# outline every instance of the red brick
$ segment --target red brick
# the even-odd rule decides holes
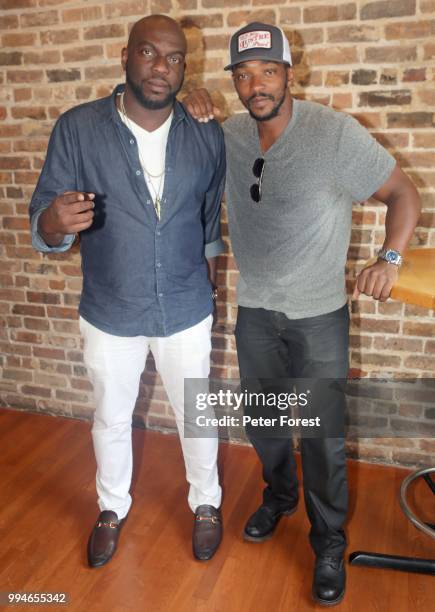
[[[24,370],[12,370],[4,368],[2,374],[5,379],[16,380],[22,382],[33,382],[33,372]]]
[[[47,306],[47,313],[49,317],[65,319],[78,319],[78,313],[76,309],[63,307]]]
[[[19,89],[14,89],[14,100],[17,102],[27,101],[31,99],[32,97],[32,90],[29,88],[21,88]]]
[[[56,50],[46,50],[39,52],[28,52],[24,53],[23,58],[23,64],[56,64],[60,62],[60,52]]]
[[[12,71],[7,71],[6,76],[7,81],[11,83],[22,83],[27,84],[31,82],[36,82],[40,83],[43,79],[43,72],[40,70],[10,70]]]
[[[46,388],[34,386],[32,385],[23,385],[22,389],[21,389],[24,394],[27,394],[31,396],[43,397],[47,398],[51,397],[51,390]]]
[[[60,295],[53,293],[45,293],[41,292],[27,291],[27,301],[32,303],[53,304],[60,304]]]
[[[86,60],[98,57],[102,57],[104,52],[102,46],[92,45],[94,46],[81,46],[76,48],[63,51],[63,58],[65,62],[69,62],[86,61]]]
[[[6,29],[15,29],[17,28],[19,24],[18,17],[17,15],[2,15],[0,18],[0,30],[2,31]]]
[[[414,128],[435,127],[435,117],[433,112],[403,112],[399,113],[387,113],[388,127],[393,129],[401,127],[406,128]]]
[[[330,47],[332,48],[314,49],[307,52],[307,57],[309,64],[314,66],[323,65],[336,65],[354,63],[357,61],[357,49],[354,47]]]
[[[96,79],[112,79],[121,78],[122,74],[122,68],[119,66],[99,66],[97,67],[89,67],[85,68],[85,80],[92,81]]]
[[[377,28],[373,26],[361,25],[358,26],[354,25],[347,25],[343,26],[340,26],[328,28],[327,33],[327,38],[328,42],[362,42],[377,41],[379,36]]]
[[[0,354],[9,354],[25,356],[30,356],[32,350],[30,346],[17,344],[14,345],[9,342],[7,343],[0,343]]]
[[[23,55],[21,52],[17,52],[0,52],[0,66],[13,66],[22,64]]]
[[[403,328],[403,332],[405,335],[418,336],[425,336],[430,338],[435,335],[435,324],[432,322],[404,322]]]
[[[43,373],[35,372],[35,378],[34,382],[41,385],[48,386],[51,388],[66,388],[68,383],[66,378],[64,377]]]
[[[356,16],[356,4],[352,3],[342,4],[336,6],[331,5],[323,6],[317,6],[303,9],[303,21],[306,23],[319,22],[338,21],[353,20]]]
[[[0,157],[0,169],[4,170],[5,169],[26,169],[30,168],[30,164],[29,159],[21,157],[11,157]]]
[[[301,12],[301,8],[295,7],[281,7],[279,14],[279,23],[281,27],[284,25],[288,25],[292,26],[301,22],[302,13]],[[305,38],[306,28],[300,32],[301,36]],[[271,3],[276,5],[276,2]]]
[[[126,35],[124,26],[115,24],[108,25],[102,25],[90,28],[84,28],[84,39],[87,40],[97,39],[101,38],[106,39],[106,38],[123,37]]]
[[[400,366],[401,362],[401,358],[397,356],[375,353],[365,353],[367,352],[360,353],[356,352],[352,352],[352,362],[356,364],[369,365],[374,365],[381,366],[385,369],[391,367],[396,368]]]
[[[275,10],[263,9],[265,10],[258,10],[250,11],[246,10],[232,12],[228,15],[227,20],[228,26],[232,27],[240,27],[250,22],[255,21],[266,23],[275,24],[276,21]],[[215,27],[220,27],[222,23],[217,23]],[[198,22],[198,27],[204,27]]]
[[[353,319],[352,323],[355,328],[363,330],[364,332],[385,333],[398,333],[400,325],[398,321],[384,319],[374,318],[360,318],[358,319]]]
[[[12,108],[12,117],[15,119],[46,119],[47,115],[44,106],[17,106],[14,108]]]
[[[54,331],[58,333],[65,333],[78,335],[79,331],[78,326],[76,321],[54,320],[53,319],[52,323]]]
[[[77,41],[79,38],[79,31],[75,29],[68,29],[66,30],[48,30],[40,33],[40,37],[42,45],[49,44],[66,44]]]
[[[37,13],[23,13],[20,18],[22,27],[29,27],[44,26],[53,25],[59,22],[59,18],[57,10],[51,10]]]
[[[416,10],[416,0],[376,0],[376,1],[365,4],[361,9],[360,15],[362,20],[371,19],[378,19],[414,15]]]
[[[71,68],[69,69],[59,69],[47,70],[47,75],[48,81],[54,83],[59,82],[80,80],[81,76],[80,70],[76,68]]]
[[[417,58],[417,48],[413,46],[400,45],[402,46],[388,46],[370,47],[365,50],[365,57],[368,62],[381,64],[384,62],[388,63],[405,62],[415,61]]]
[[[422,370],[426,370],[435,371],[435,356],[426,356],[415,355],[408,357],[404,360],[404,364],[405,368],[415,369]]]
[[[89,400],[89,395],[77,393],[72,391],[65,391],[57,389],[55,393],[57,399],[59,399],[70,402],[70,401],[81,402],[85,403]]]
[[[148,0],[133,0],[125,1],[119,0],[114,3],[110,3],[105,6],[105,16],[110,19],[126,16],[135,15],[139,16],[144,15],[148,13]]]
[[[47,358],[48,359],[65,360],[65,351],[61,349],[55,348],[51,348],[34,346],[32,350],[35,357]]]
[[[70,380],[71,385],[74,389],[92,392],[93,391],[93,387],[91,383],[87,380],[72,378]]]
[[[39,306],[24,304],[14,304],[12,310],[14,314],[26,315],[34,317],[45,317],[45,309],[43,306]]]
[[[415,352],[422,352],[423,348],[423,340],[404,338],[400,336],[396,336],[390,337],[386,336],[384,337],[375,337],[373,347],[378,350],[383,351],[392,351]]]
[[[36,45],[36,34],[32,32],[18,32],[20,33],[7,34],[3,34],[2,39],[3,47],[23,47],[32,46]]]
[[[37,404],[35,399],[27,397],[22,396],[21,394],[17,395],[11,393],[7,393],[1,398],[0,396],[0,405],[7,407],[12,407],[15,409],[32,410],[36,410]]]
[[[37,0],[0,0],[0,10],[8,10],[12,9],[14,10],[22,8],[31,8],[37,6]]]
[[[50,325],[48,320],[47,319],[43,319],[25,318],[24,321],[24,327],[27,329],[41,331],[47,331],[50,329]]]
[[[385,26],[385,36],[387,40],[396,39],[401,40],[405,39],[420,38],[432,36],[435,34],[435,21],[419,21],[417,22],[404,22],[389,24]]]
[[[97,6],[92,6],[94,7],[89,7],[69,9],[62,11],[62,21],[66,23],[79,21],[90,22],[88,21],[101,20],[102,18],[102,9]]]

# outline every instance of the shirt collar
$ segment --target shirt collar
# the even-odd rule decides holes
[[[114,89],[110,97],[106,98],[108,104],[104,107],[103,113],[107,119],[107,120],[111,120],[116,122],[120,122],[121,120],[118,113],[115,101],[117,95],[121,93],[125,90],[125,84],[118,84]],[[174,114],[171,126],[171,130],[181,121],[187,119],[186,111],[182,105],[178,100],[175,100],[174,107]]]

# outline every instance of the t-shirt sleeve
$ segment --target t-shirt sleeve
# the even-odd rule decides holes
[[[391,174],[396,164],[394,157],[376,141],[364,127],[360,125],[358,121],[347,114],[343,122],[343,128],[338,142],[336,160],[335,174],[340,187],[348,192],[354,200],[361,202],[373,195],[386,181]]]

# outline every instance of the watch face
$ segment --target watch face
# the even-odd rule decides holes
[[[399,259],[399,257],[397,253],[393,251],[389,250],[391,251],[387,251],[385,255],[387,261],[391,263],[396,263]]]

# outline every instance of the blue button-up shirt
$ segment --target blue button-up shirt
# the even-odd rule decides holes
[[[125,88],[120,84],[109,97],[75,107],[61,116],[57,122],[50,138],[46,160],[30,204],[33,246],[43,252],[65,251],[73,244],[74,236],[69,234],[58,247],[48,247],[37,232],[38,217],[55,197],[67,191],[95,192],[95,216],[92,226],[80,234],[83,276],[83,289],[79,309],[81,316],[99,329],[115,335],[164,337],[193,326],[212,312],[213,304],[206,257],[213,257],[224,251],[220,230],[220,205],[224,188],[225,166],[225,151],[222,130],[216,122],[198,123],[176,101],[167,143],[164,188],[162,195],[161,220],[157,218],[140,162],[136,138],[121,119],[115,105],[115,96]]]

